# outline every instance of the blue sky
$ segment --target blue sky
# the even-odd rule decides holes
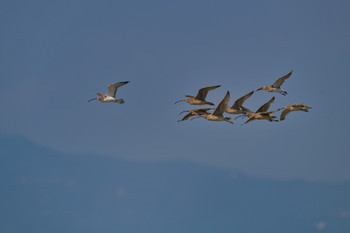
[[[0,72],[4,79],[1,91],[3,115],[2,131],[23,136],[39,144],[67,153],[91,153],[145,161],[171,159],[184,159],[226,168],[252,175],[281,179],[297,178],[311,180],[348,180],[350,176],[348,169],[349,160],[347,142],[349,127],[346,118],[348,112],[343,103],[349,96],[347,89],[348,80],[346,70],[349,59],[348,4],[344,2],[310,1],[269,1],[243,2],[179,1],[175,3],[159,1],[144,2],[82,1],[56,2],[36,1],[32,3],[7,1],[3,3],[2,14],[1,62],[3,67]],[[272,109],[299,102],[313,106],[311,113],[292,113],[286,121],[276,124],[256,121],[241,128],[239,120],[235,125],[200,120],[178,124],[178,112],[192,107],[185,104],[172,105],[177,100],[183,98],[185,94],[195,94],[200,87],[222,84],[220,88],[209,94],[208,99],[218,103],[229,89],[231,93],[231,101],[261,86],[269,84],[293,69],[294,73],[282,87],[289,92],[288,96],[277,95]],[[120,89],[118,95],[126,100],[126,105],[91,103],[86,102],[98,92],[104,92],[108,84],[128,80],[129,84]],[[255,109],[272,97],[271,93],[257,92],[247,101],[246,106]]]
[[[342,1],[149,1],[1,1],[0,6],[0,57],[2,84],[0,88],[0,106],[2,110],[0,130],[4,138],[11,137],[23,138],[34,145],[41,146],[62,156],[94,156],[102,161],[110,158],[144,165],[183,162],[236,175],[279,182],[300,182],[346,184],[350,180],[349,131],[347,100],[350,99],[348,71],[350,60],[349,30],[350,14],[350,3]],[[254,110],[274,96],[276,100],[271,109],[299,102],[313,106],[309,113],[297,112],[289,114],[285,121],[273,124],[266,121],[256,121],[240,127],[242,121],[236,120],[234,126],[224,122],[210,122],[203,119],[178,123],[179,112],[193,107],[185,103],[173,104],[187,94],[194,95],[202,86],[223,85],[209,93],[207,100],[218,103],[229,89],[231,95],[230,105],[236,99],[253,90],[271,83],[293,69],[293,75],[281,86],[290,94],[286,96],[259,91],[246,101],[246,107]],[[98,92],[104,93],[108,85],[120,81],[131,81],[119,89],[117,95],[126,101],[125,105],[88,102]],[[21,148],[22,140],[14,140],[11,145]],[[13,156],[22,155],[16,152]]]

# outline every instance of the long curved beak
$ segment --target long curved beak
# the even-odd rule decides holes
[[[235,120],[240,117],[243,118],[248,116],[244,114],[242,115],[240,115],[234,118],[234,120]]]
[[[177,102],[186,101],[184,100],[178,100],[180,101],[177,101],[173,104],[179,103]]]
[[[97,100],[97,97],[89,100],[87,101],[89,102],[93,100]]]
[[[189,112],[189,110],[186,110],[179,113],[180,116],[182,113]]]
[[[284,108],[280,108],[274,111],[268,112],[271,114],[272,114],[281,110],[282,109]]]

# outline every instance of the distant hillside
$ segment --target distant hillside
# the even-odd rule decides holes
[[[179,161],[160,163],[146,163],[130,162],[119,159],[88,155],[64,155],[36,145],[20,137],[0,134],[0,181],[1,187],[0,232],[7,233],[68,233],[72,232],[91,233],[206,233],[308,233],[317,232],[350,233],[350,183],[309,183],[298,181],[280,182],[251,178],[207,167]]]

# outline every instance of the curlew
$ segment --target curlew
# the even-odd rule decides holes
[[[233,123],[234,122],[230,121],[231,117],[227,117],[223,116],[223,112],[224,113],[226,109],[230,98],[230,94],[228,90],[225,96],[220,103],[213,113],[211,113],[199,115],[196,117],[192,118],[192,120],[196,118],[204,118],[210,121],[225,121],[230,123],[233,124]]]
[[[190,95],[184,95],[189,98],[188,99],[180,100],[175,102],[175,104],[179,102],[184,101],[192,105],[214,105],[214,104],[205,100],[206,96],[207,96],[208,92],[221,86],[222,85],[216,85],[218,86],[213,86],[202,88],[200,89],[195,97]]]
[[[285,119],[286,115],[293,111],[303,111],[308,112],[308,108],[309,109],[312,107],[307,105],[301,104],[293,104],[286,106],[281,109],[286,109],[282,111],[280,118],[281,121]]]
[[[226,108],[226,113],[233,114],[246,114],[247,112],[251,112],[250,110],[242,106],[245,100],[249,98],[254,92],[253,90],[252,92],[251,92],[236,100],[232,106]]]
[[[122,104],[125,102],[124,99],[116,99],[115,96],[118,88],[128,83],[130,81],[123,81],[125,82],[120,82],[112,84],[108,86],[107,94],[95,93],[100,96],[89,100],[88,102],[92,101],[93,100],[98,100],[102,102],[117,102]]]
[[[273,84],[268,86],[264,86],[256,90],[257,91],[261,90],[265,90],[269,92],[277,92],[283,94],[281,95],[286,95],[287,93],[286,91],[281,89],[280,87],[286,79],[288,79],[291,75],[293,71],[293,70],[289,72],[289,73],[282,77],[276,80]]]
[[[278,122],[278,120],[274,119],[278,117],[276,116],[270,115],[280,110],[281,109],[278,109],[274,111],[267,112],[271,104],[274,102],[275,98],[276,97],[272,97],[268,102],[263,105],[255,112],[251,112],[251,111],[243,115],[241,115],[235,118],[242,117],[247,117],[249,118],[246,122],[241,125],[243,125],[255,120],[267,120],[271,122],[276,121],[274,122]]]
[[[181,120],[178,120],[178,122],[184,121],[189,119],[190,117],[198,115],[209,114],[208,110],[215,110],[215,108],[202,108],[200,109],[193,109],[187,110],[180,112],[180,114],[179,115],[185,112],[189,112],[188,114],[184,116]]]

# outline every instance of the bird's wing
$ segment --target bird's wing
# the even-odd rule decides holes
[[[267,112],[267,111],[272,103],[274,102],[275,98],[276,97],[272,97],[269,101],[260,107],[256,112],[256,113],[261,112]]]
[[[284,76],[276,80],[275,83],[272,84],[272,87],[276,88],[280,88],[280,87],[286,79],[288,79],[291,75],[293,71],[290,72]]]
[[[286,115],[290,113],[291,111],[287,109],[283,111],[282,112],[280,118],[281,121],[285,119]]]
[[[196,115],[192,113],[189,113],[183,117],[180,121],[184,121],[189,119],[191,117]]]
[[[252,112],[251,110],[246,108],[247,107],[240,106],[240,108],[239,106],[240,110],[247,112],[247,113]]]
[[[253,90],[252,92],[251,92],[236,100],[232,107],[233,108],[235,109],[243,105],[244,101],[250,97],[254,92]]]
[[[249,118],[245,123],[242,124],[246,124],[252,121],[257,120],[253,117]]]
[[[213,86],[202,88],[199,90],[195,98],[199,100],[205,100],[206,96],[207,96],[208,92],[221,86],[222,85],[216,85],[218,86]]]
[[[225,96],[220,103],[213,113],[213,115],[220,116],[222,116],[227,107],[230,97],[230,93],[228,90]]]
[[[117,91],[117,90],[119,87],[124,85],[128,83],[130,81],[123,81],[125,82],[120,82],[112,84],[108,86],[107,95],[108,96],[115,97],[115,95]]]
[[[207,114],[209,110],[214,110],[214,108],[200,108],[202,109],[197,109],[194,111],[198,114]]]

